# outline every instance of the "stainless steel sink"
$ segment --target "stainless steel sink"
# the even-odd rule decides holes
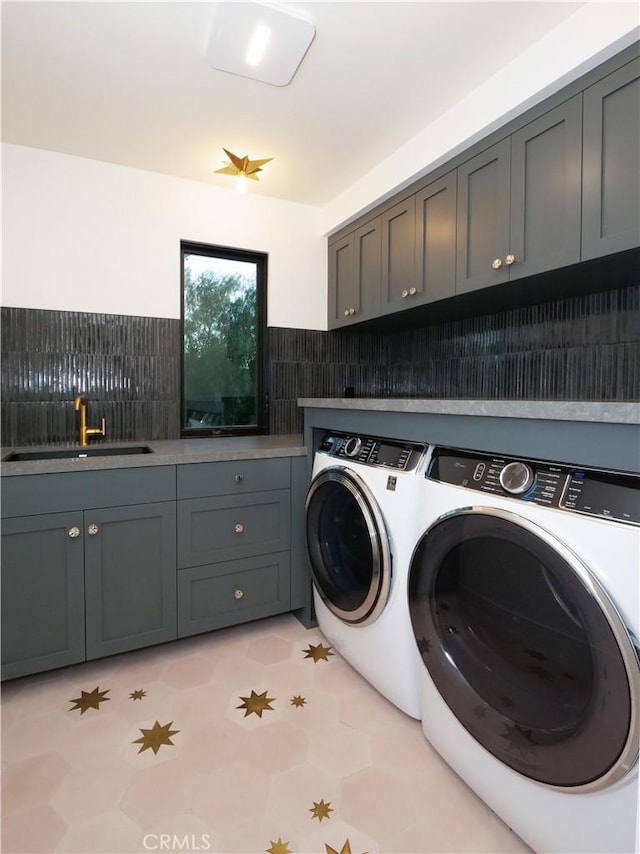
[[[2,462],[19,462],[58,459],[67,459],[108,456],[146,454],[153,453],[153,449],[146,445],[135,445],[137,446],[105,447],[96,446],[56,449],[12,452],[3,458]]]

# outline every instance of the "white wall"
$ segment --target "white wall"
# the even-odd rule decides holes
[[[3,275],[2,304],[7,306],[179,318],[180,314],[180,239],[191,240],[269,253],[268,325],[317,329],[326,328],[327,281],[326,242],[321,233],[319,208],[219,189],[200,183],[81,158],[7,144],[2,146],[3,210]]]
[[[543,38],[441,116],[330,203],[323,210],[323,231],[329,234],[398,190],[424,175],[510,120],[617,53],[640,37],[640,6],[634,2],[590,2],[577,5],[577,11]],[[508,33],[496,33],[496,38],[508,38]]]

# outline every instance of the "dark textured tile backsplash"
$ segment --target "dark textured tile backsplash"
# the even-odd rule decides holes
[[[302,415],[296,404],[299,397],[341,397],[347,385],[360,397],[409,397],[621,401],[640,400],[640,287],[635,286],[401,332],[325,332],[272,327],[268,330],[271,433],[299,433],[302,428]],[[70,402],[78,391],[88,398],[90,424],[105,416],[110,441],[139,441],[178,437],[180,425],[180,324],[179,320],[84,313],[2,308],[2,442],[3,446],[74,442],[75,416]]]

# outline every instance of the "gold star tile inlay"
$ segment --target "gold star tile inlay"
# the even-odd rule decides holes
[[[70,702],[75,704],[69,711],[79,709],[82,715],[86,711],[91,708],[98,710],[101,702],[109,701],[110,699],[105,696],[110,689],[101,692],[98,685],[93,691],[89,692],[81,691],[81,697],[72,699]]]
[[[151,748],[156,755],[162,745],[174,746],[170,737],[181,731],[169,729],[173,725],[173,721],[161,726],[157,720],[151,729],[139,728],[142,733],[142,737],[133,741],[132,743],[138,743],[142,745],[137,753],[140,753]]]
[[[270,840],[271,846],[268,850],[266,848],[267,854],[292,854],[288,846],[289,845],[288,841],[284,843],[279,836],[277,842]]]
[[[312,819],[317,817],[320,822],[325,818],[329,819],[330,817],[329,813],[334,811],[329,802],[325,803],[323,799],[319,803],[315,802],[313,807],[308,811],[312,812]]]
[[[291,700],[291,705],[295,706],[296,707],[302,707],[306,704],[306,700],[304,697],[300,696],[294,696]]]
[[[316,663],[321,660],[328,661],[328,655],[334,655],[334,653],[330,651],[332,647],[324,647],[322,643],[316,645],[309,645],[308,649],[303,651],[305,653],[305,658],[313,659],[314,663]]]
[[[140,689],[142,690],[138,690],[131,692],[129,696],[131,700],[140,700],[145,696],[146,696],[147,691]]]
[[[270,703],[274,702],[276,698],[271,698],[267,697],[267,690],[260,694],[258,694],[252,689],[250,697],[239,697],[244,702],[235,708],[245,710],[244,718],[253,713],[257,715],[261,718],[263,711],[273,710]]]

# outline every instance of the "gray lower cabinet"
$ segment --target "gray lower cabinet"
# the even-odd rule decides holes
[[[635,59],[584,91],[584,181],[582,231],[583,259],[589,259],[632,248],[638,246],[640,231],[640,59]]]
[[[295,581],[292,581],[292,493],[299,499],[304,459],[275,458],[182,466],[178,467],[177,549],[178,553],[178,635],[182,637],[303,607],[308,603],[308,593],[301,589],[300,575],[304,573],[308,584],[307,566],[298,562],[300,533],[296,532],[293,541],[296,556]],[[296,525],[300,521],[296,510]]]
[[[175,502],[161,502],[152,504],[110,508],[85,513],[85,588],[86,610],[86,659],[93,659],[176,639],[176,549]]]
[[[150,468],[2,477],[2,679],[14,678],[177,638],[176,594],[175,467]]]
[[[83,515],[80,511],[4,519],[2,527],[2,578],[1,582],[2,678],[7,679],[77,663],[85,659],[84,578],[84,553],[82,537]]]

